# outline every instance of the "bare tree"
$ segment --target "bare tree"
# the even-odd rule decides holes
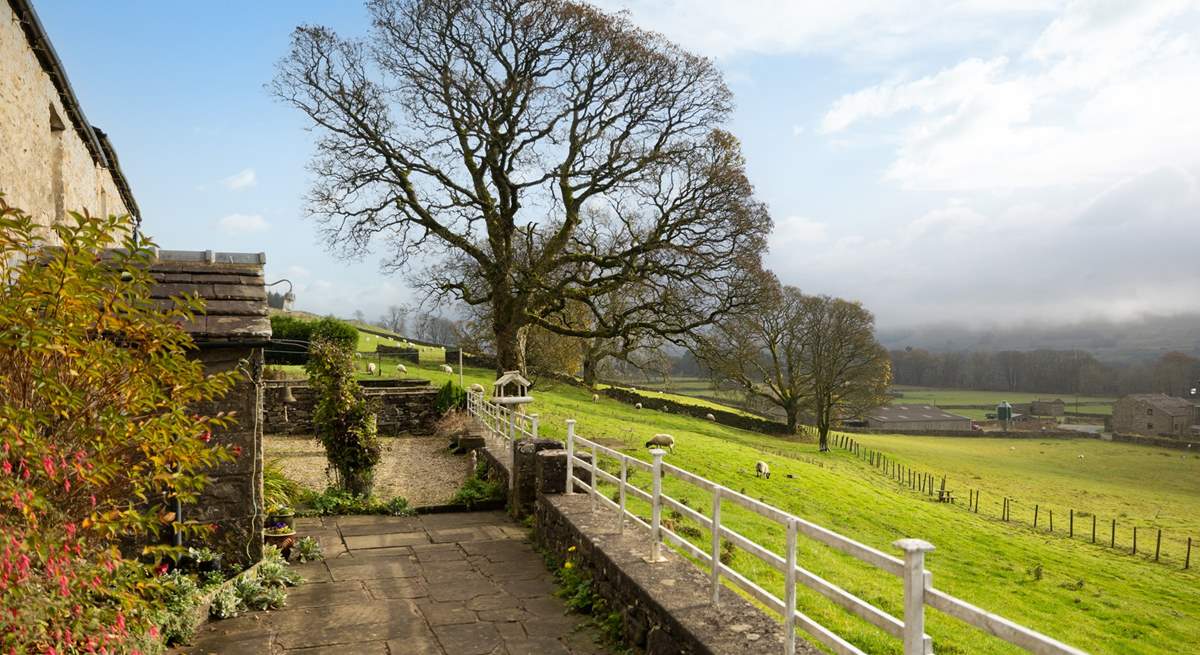
[[[748,400],[760,400],[780,408],[785,414],[789,432],[794,434],[806,402],[812,394],[810,375],[806,367],[810,336],[807,327],[805,296],[796,287],[782,286],[772,275],[763,275],[763,299],[756,310],[724,319],[698,335],[691,345],[696,357],[708,367],[715,383],[732,382],[746,394]]]
[[[320,135],[312,167],[317,178],[308,203],[335,249],[359,256],[374,242],[388,244],[390,268],[403,269],[414,255],[443,257],[423,278],[440,297],[489,307],[499,369],[519,366],[519,330],[531,324],[567,336],[611,338],[642,330],[681,334],[746,304],[746,269],[755,270],[771,224],[764,206],[754,199],[737,140],[721,129],[731,114],[731,95],[715,65],[633,25],[624,15],[605,14],[586,4],[567,0],[369,0],[373,28],[366,40],[345,39],[324,27],[298,27],[272,86],[275,95],[304,112]],[[623,312],[581,327],[560,319],[571,302],[590,306],[596,298],[633,282],[654,292]]]
[[[859,303],[826,296],[808,296],[803,299],[805,342],[802,365],[808,379],[809,405],[815,418],[821,452],[828,450],[828,432],[841,415],[863,414],[866,410],[886,403],[891,380],[890,358],[887,351],[878,342],[875,336],[873,315]]]
[[[381,326],[396,334],[404,335],[407,327],[407,320],[408,310],[401,306],[395,305],[391,305],[380,319]]]

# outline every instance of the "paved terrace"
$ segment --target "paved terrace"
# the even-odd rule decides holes
[[[563,601],[553,595],[556,585],[541,556],[532,549],[524,531],[499,511],[403,517],[363,516],[297,520],[298,533],[318,537],[325,549],[326,561],[294,566],[308,582],[290,590],[286,609],[268,612],[256,612],[203,625],[193,646],[181,651],[188,654],[263,655],[290,653],[317,655],[601,655],[610,652],[597,643],[598,634],[581,615],[567,614]]]

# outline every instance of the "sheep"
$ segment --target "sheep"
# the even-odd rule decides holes
[[[756,477],[761,477],[769,480],[771,474],[769,466],[765,461],[757,461],[755,467],[755,473]]]
[[[599,395],[594,393],[592,395],[592,402],[597,402],[599,399]]]
[[[482,385],[477,383],[475,383],[470,386],[470,391],[477,393],[483,393],[484,389]]]
[[[663,433],[658,433],[645,443],[645,447],[649,448],[653,447],[666,448],[673,453],[673,449],[675,444],[675,440],[671,435]]]
[[[376,363],[367,363],[367,373],[371,375],[375,375],[377,370]]]
[[[1085,459],[1085,455],[1081,454],[1080,454],[1077,456],[1080,461],[1082,461]]]
[[[716,418],[712,413],[708,413],[704,416],[707,420],[715,422]]]
[[[407,367],[403,364],[397,364],[396,367],[397,372],[401,374],[407,374]]]
[[[643,406],[642,405],[640,402],[634,405],[635,410],[641,410]]]
[[[442,365],[441,366],[441,370],[446,373],[452,374],[454,372],[453,368],[450,365],[444,364]]]

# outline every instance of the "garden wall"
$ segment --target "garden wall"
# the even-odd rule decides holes
[[[711,413],[718,423],[732,427],[771,434],[787,435],[788,431],[785,424],[770,420],[718,409],[687,404],[660,398],[643,396],[635,392],[623,388],[609,387],[602,391],[607,396],[628,404],[641,403],[645,410],[665,410],[671,413],[680,414],[702,419]]]
[[[1159,437],[1131,434],[1113,433],[1111,439],[1113,441],[1168,448],[1190,450],[1200,455],[1200,439],[1194,440],[1189,440],[1182,438],[1177,438]]]
[[[362,385],[364,395],[375,408],[380,435],[388,436],[404,434],[430,434],[437,419],[434,402],[437,392],[425,380],[372,381]],[[305,380],[265,381],[263,412],[263,432],[269,434],[312,434],[312,414],[317,396]],[[294,402],[283,402],[287,388],[291,390]],[[389,386],[377,386],[386,382]]]
[[[723,589],[718,605],[712,602],[709,575],[670,549],[663,547],[664,561],[647,563],[650,546],[649,532],[629,522],[619,534],[613,511],[605,509],[592,510],[592,503],[586,494],[562,495],[542,494],[537,497],[534,534],[538,544],[560,561],[571,560],[573,565],[592,579],[591,591],[605,599],[607,608],[616,614],[624,640],[649,655],[694,655],[714,653],[761,654],[777,655],[783,651],[783,627],[772,617],[749,603],[731,589]],[[814,655],[818,652],[802,641],[797,643],[797,653]],[[596,619],[605,621],[603,614]]]

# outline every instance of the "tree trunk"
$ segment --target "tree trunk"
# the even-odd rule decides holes
[[[785,407],[787,427],[788,435],[794,435],[798,426],[799,408],[794,406]]]
[[[507,322],[501,322],[498,318],[494,325],[494,330],[496,349],[496,371],[498,376],[509,370],[519,370],[523,360],[517,326]]]
[[[589,387],[593,387],[597,380],[600,361],[599,353],[599,349],[591,344],[596,340],[588,340],[585,343],[582,361],[582,380],[585,385]]]

